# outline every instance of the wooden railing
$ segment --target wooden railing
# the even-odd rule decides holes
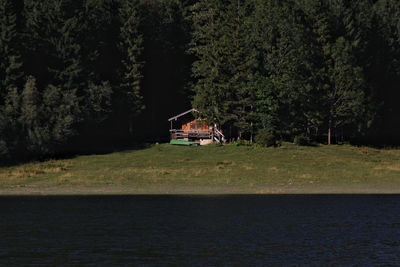
[[[174,130],[170,130],[171,137],[175,137],[173,138],[179,140],[186,139],[211,139],[212,137],[212,131],[198,131],[194,130],[190,131],[177,130],[173,129]]]
[[[189,140],[208,139],[212,139],[214,143],[214,141],[218,142],[225,143],[226,140],[224,135],[223,135],[221,131],[216,128],[213,129],[215,130],[204,131],[206,130],[189,130],[191,131],[174,129],[170,130],[171,138],[171,139],[182,140]]]
[[[221,131],[219,130],[217,129],[219,128],[214,128],[215,134],[219,137],[218,141],[221,142],[221,140],[224,144],[225,142],[225,137]]]

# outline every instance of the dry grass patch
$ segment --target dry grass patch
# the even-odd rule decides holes
[[[243,168],[247,171],[253,170],[254,168],[253,167],[248,165],[244,165]]]
[[[71,163],[67,161],[58,161],[52,160],[47,162],[39,163],[32,163],[4,169],[0,174],[2,177],[12,179],[19,179],[34,178],[43,175],[47,174],[60,173],[66,171],[71,167]]]
[[[377,149],[368,147],[361,147],[357,150],[361,153],[364,154],[371,154],[373,155],[380,154],[382,150]]]
[[[197,168],[199,169],[195,169],[193,173],[194,177],[199,177],[204,176],[207,171],[201,168]],[[217,169],[218,171],[218,166]]]
[[[305,179],[311,179],[313,176],[310,174],[299,174],[301,175],[297,175],[296,178]]]
[[[276,167],[271,167],[266,170],[273,172],[277,172],[278,170],[278,168]]]
[[[382,164],[376,167],[375,166],[375,170],[381,170],[396,171],[400,171],[400,163],[390,163],[386,162]]]

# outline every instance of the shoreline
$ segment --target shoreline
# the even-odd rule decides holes
[[[304,186],[287,186],[267,185],[241,186],[219,185],[214,186],[206,185],[161,185],[143,186],[138,187],[127,185],[92,185],[88,186],[82,185],[55,185],[57,186],[37,185],[0,186],[0,196],[73,196],[96,195],[259,195],[300,194],[306,195],[325,194],[400,194],[400,189],[392,185],[373,185],[344,185],[338,186],[326,185]]]

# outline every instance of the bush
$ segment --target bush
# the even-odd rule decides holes
[[[265,130],[259,130],[255,137],[255,142],[259,145],[266,147],[275,146],[278,144],[276,136],[274,134],[270,133]]]
[[[250,141],[242,139],[238,139],[240,140],[235,141],[233,144],[237,146],[251,146],[252,144]]]
[[[303,146],[306,146],[310,144],[310,140],[303,134],[302,134],[295,136],[294,141],[294,143],[297,145]]]

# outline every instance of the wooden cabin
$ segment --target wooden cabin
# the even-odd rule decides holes
[[[185,132],[195,131],[204,132],[208,132],[212,131],[212,127],[207,125],[205,120],[199,119],[195,119],[197,120],[193,120],[187,123],[182,125],[181,129]]]
[[[199,113],[196,109],[192,109],[173,117],[168,120],[171,125],[170,132],[171,144],[194,145],[204,145],[209,144],[215,142],[225,142],[225,138],[221,131],[215,125],[211,126],[207,124],[207,120],[203,118],[199,118],[195,119],[194,113]]]

